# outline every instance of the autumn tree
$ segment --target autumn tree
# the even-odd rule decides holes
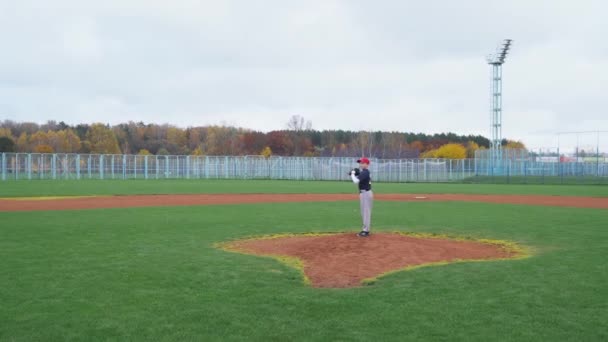
[[[131,140],[128,133],[129,129],[127,124],[122,124],[112,127],[111,129],[117,141],[119,148],[123,153],[127,154],[131,154],[132,151]]]
[[[361,131],[357,133],[356,138],[352,141],[352,146],[358,156],[371,156],[371,151],[373,147],[372,134],[365,131]]]
[[[188,139],[187,138],[186,131],[177,127],[169,126],[167,129],[166,148],[173,154],[184,154],[188,152],[187,143]]]
[[[89,130],[86,135],[88,143],[90,144],[90,153],[117,154],[121,153],[119,147],[118,142],[115,135],[113,131],[109,129],[105,124],[97,123],[90,126]]]
[[[191,155],[198,156],[202,156],[204,155],[204,151],[201,145],[198,145],[193,151],[192,149]]]
[[[29,137],[29,144],[33,151],[37,153],[50,153],[55,152],[53,148],[50,144],[49,138],[46,132],[42,131],[37,131]]]
[[[187,134],[187,138],[188,142],[187,144],[188,149],[192,151],[196,149],[201,147],[201,144],[204,140],[204,131],[202,128],[198,127],[193,127],[195,128],[188,128],[186,132]]]
[[[6,137],[11,139],[12,140],[13,138],[12,133],[10,128],[0,127],[0,137]]]
[[[62,151],[66,153],[75,153],[80,151],[81,147],[81,141],[77,134],[71,129],[67,129],[60,132],[60,136],[62,140]]]
[[[233,127],[213,126],[208,128],[204,145],[206,150],[206,153],[210,155],[234,155],[236,152],[241,150],[241,140],[239,130]]]
[[[312,128],[312,123],[310,120],[306,121],[304,117],[297,115],[293,115],[289,120],[287,124],[288,131],[289,130],[294,131],[299,132],[297,131],[311,130]]]
[[[434,158],[455,159],[462,159],[466,158],[466,148],[460,144],[449,143],[442,146],[437,149],[428,151],[423,154],[423,158]]]
[[[34,149],[34,152],[39,153],[53,153],[55,152],[51,146],[46,144],[42,144],[40,145],[36,145]]]
[[[272,156],[272,151],[270,147],[267,146],[259,153],[263,156],[267,158],[270,158],[268,157]]]
[[[420,153],[424,152],[425,148],[423,143],[421,141],[417,140],[415,141],[413,141],[410,145],[413,149],[418,151]]]
[[[6,136],[0,136],[0,152],[15,152],[16,146],[15,142],[10,138]]]
[[[268,146],[274,154],[283,156],[290,155],[293,150],[293,144],[286,131],[274,131],[269,133],[268,134]]]
[[[26,132],[22,132],[18,139],[17,140],[16,146],[17,152],[28,152],[30,151],[29,138],[28,134]]]
[[[452,133],[427,134],[421,133],[387,132],[358,132],[342,130],[330,130],[318,131],[312,130],[311,124],[301,116],[295,114],[286,123],[286,130],[266,133],[227,126],[209,126],[181,128],[167,124],[160,125],[151,123],[135,122],[122,123],[114,126],[79,124],[71,126],[63,122],[49,121],[42,125],[30,122],[0,121],[0,136],[11,138],[15,144],[15,150],[21,152],[30,152],[49,149],[36,146],[49,145],[54,152],[69,153],[79,152],[86,153],[99,153],[103,152],[120,153],[133,153],[145,149],[151,153],[223,155],[242,155],[259,154],[267,145],[275,155],[334,156],[349,157],[365,155],[381,158],[414,158],[425,152],[432,150],[433,156],[440,147],[449,143],[461,144],[467,148],[467,157],[473,157],[475,148],[489,147],[489,139],[478,135],[459,135]],[[502,142],[506,148],[519,148],[526,147],[520,142],[511,142],[506,139]]]
[[[468,141],[465,147],[466,149],[466,157],[469,158],[475,158],[475,152],[480,149],[479,145],[476,142],[472,141]]]
[[[523,142],[519,141],[507,140],[507,142],[504,146],[505,148],[512,149],[524,149],[526,148]]]
[[[304,117],[297,115],[293,115],[287,123],[287,127],[289,131],[289,135],[292,141],[293,150],[293,154],[297,156],[302,155],[310,150],[310,148],[305,140],[305,136],[304,131],[308,131],[312,130],[312,123],[310,120],[306,121]]]
[[[241,137],[242,144],[243,148],[243,153],[245,154],[252,155],[257,154],[265,147],[267,143],[267,138],[265,133],[259,132],[245,132]]]

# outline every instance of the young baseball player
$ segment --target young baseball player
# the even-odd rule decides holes
[[[358,162],[361,170],[359,175],[356,175],[355,170],[351,171],[351,178],[353,183],[358,184],[360,200],[360,207],[363,224],[361,233],[356,234],[360,237],[368,237],[370,233],[371,223],[371,217],[373,202],[373,194],[371,186],[371,178],[369,168],[370,161],[366,158],[362,158],[356,161]]]

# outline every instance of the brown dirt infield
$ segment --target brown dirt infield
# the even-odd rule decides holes
[[[307,202],[357,201],[357,194],[195,194],[193,195],[141,195],[89,197],[40,200],[41,199],[0,199],[0,211],[29,211],[52,210],[66,210],[137,207],[233,204],[262,203]],[[561,196],[519,195],[477,195],[455,194],[375,194],[376,200],[383,201],[460,201],[509,204],[516,204],[608,209],[608,198]]]
[[[359,238],[353,233],[342,233],[338,234],[311,236],[289,236],[235,241],[225,245],[225,249],[248,254],[298,258],[303,265],[303,272],[313,287],[324,288],[341,288],[359,286],[363,280],[380,276],[386,273],[417,266],[458,261],[504,259],[518,256],[517,252],[500,245],[466,240],[453,240],[441,238],[426,238],[406,236],[398,233],[383,233],[373,234],[367,238]]]

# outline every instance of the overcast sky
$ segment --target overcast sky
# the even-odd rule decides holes
[[[318,0],[286,1],[107,0],[103,1],[69,0],[0,0],[0,119],[42,122],[52,119],[69,123],[92,122],[120,123],[131,120],[189,126],[226,123],[265,131],[284,128],[289,116],[296,114],[311,120],[315,129],[388,130],[490,135],[489,92],[489,67],[484,60],[502,38],[512,38],[515,43],[504,67],[504,137],[523,140],[532,148],[557,146],[555,132],[608,129],[606,94],[608,82],[608,3],[604,1],[467,0],[453,1],[347,1]],[[608,133],[601,138],[608,144]]]

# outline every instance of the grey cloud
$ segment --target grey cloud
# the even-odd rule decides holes
[[[489,71],[484,58],[501,38],[515,38],[513,51],[505,65],[505,136],[522,139],[534,146],[555,145],[555,131],[608,128],[603,101],[608,75],[608,52],[603,40],[608,30],[602,16],[608,9],[602,1],[393,1],[171,1],[88,1],[60,0],[49,2],[28,1],[0,2],[0,40],[4,44],[0,63],[0,118],[23,120],[108,121],[113,123],[132,120],[176,123],[183,126],[227,122],[263,130],[283,128],[288,117],[295,113],[311,119],[316,128],[381,129],[434,132],[450,131],[489,135],[488,87]]]

